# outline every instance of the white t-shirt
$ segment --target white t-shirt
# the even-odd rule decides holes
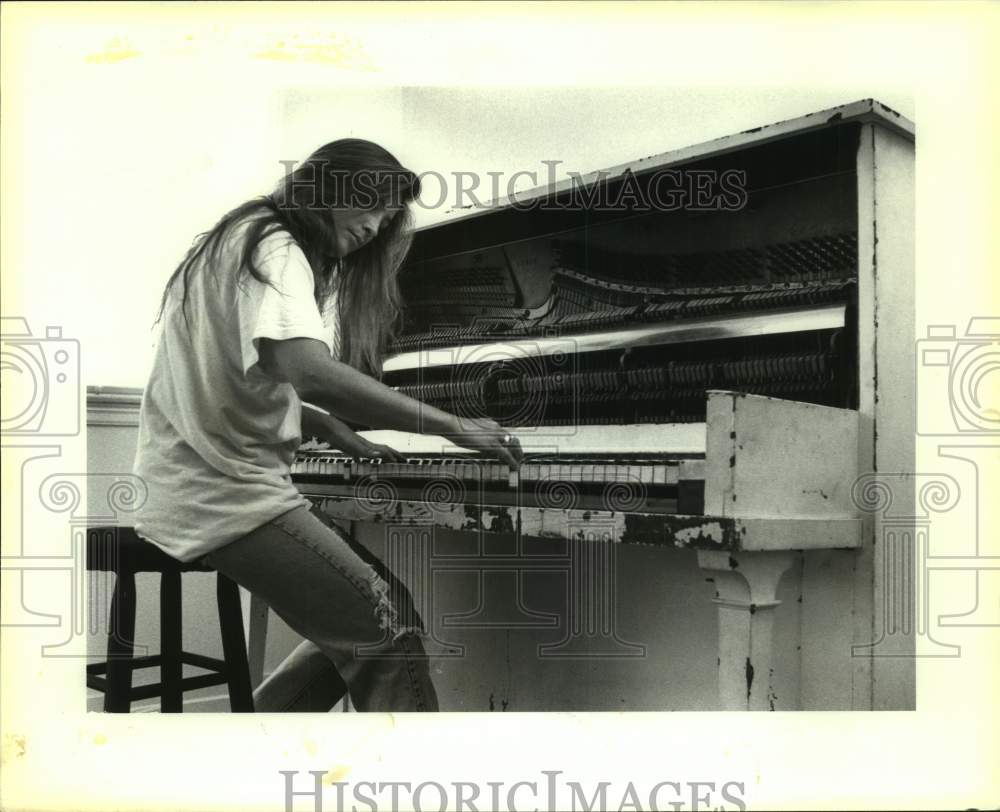
[[[246,223],[223,244],[220,267],[209,269],[200,264],[189,274],[186,324],[180,310],[181,284],[174,284],[164,313],[150,378],[143,395],[134,472],[145,481],[149,495],[136,514],[136,532],[181,561],[190,561],[243,536],[287,511],[309,504],[290,481],[290,467],[301,441],[301,402],[292,385],[271,380],[258,365],[258,339],[314,338],[323,342],[333,354],[340,353],[334,303],[321,315],[313,297],[314,277],[303,251],[284,230],[268,237],[258,246],[256,266],[275,287],[259,282],[247,273],[236,274]]]

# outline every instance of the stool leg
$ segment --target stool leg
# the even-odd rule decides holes
[[[217,597],[221,632],[231,708],[232,712],[253,712],[253,702],[239,591],[237,584],[219,572],[217,578]]]
[[[134,653],[135,620],[136,616],[136,591],[134,573],[127,571],[120,571],[117,575],[110,608],[109,631],[107,649],[107,685],[104,701],[104,712],[130,713],[132,673],[131,661]]]
[[[161,576],[160,599],[161,663],[160,669],[161,681],[161,712],[183,712],[182,671],[182,617],[181,576],[179,572],[165,572]]]

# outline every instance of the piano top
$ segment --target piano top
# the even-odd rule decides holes
[[[838,124],[853,122],[878,124],[901,135],[911,141],[915,140],[915,124],[896,111],[876,100],[868,98],[762,126],[681,148],[667,151],[585,175],[576,180],[568,178],[553,185],[545,185],[517,194],[517,207],[529,208],[532,202],[570,189],[576,184],[590,185],[604,178],[614,178],[629,172],[636,175],[685,163],[698,159],[716,156]],[[512,205],[508,198],[490,202],[489,207],[460,214],[419,228],[416,233],[470,220]]]

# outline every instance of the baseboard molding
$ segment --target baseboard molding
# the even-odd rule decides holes
[[[87,426],[138,426],[143,389],[138,388],[91,386],[87,388]]]

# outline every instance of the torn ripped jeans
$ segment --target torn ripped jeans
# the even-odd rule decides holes
[[[358,711],[437,711],[437,697],[429,675],[429,662],[421,640],[422,624],[408,591],[377,558],[317,508],[298,507],[204,557],[207,563],[265,601],[304,640],[254,692],[255,711],[329,711],[347,690]]]

